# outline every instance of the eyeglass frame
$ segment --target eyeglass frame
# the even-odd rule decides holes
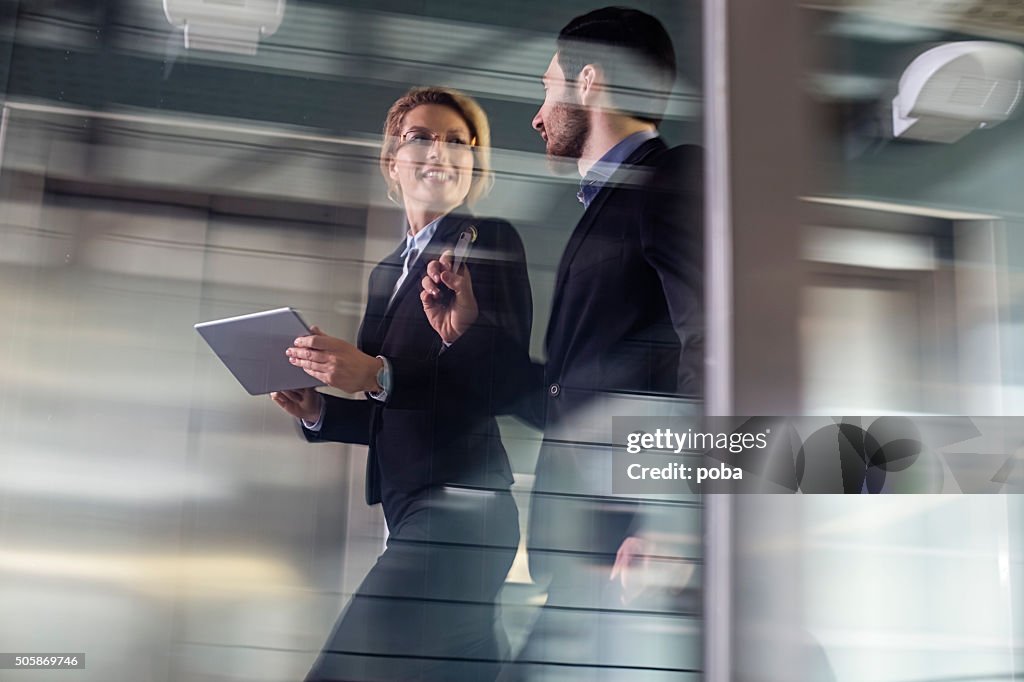
[[[476,148],[477,140],[475,136],[471,136],[469,142],[453,141],[450,139],[445,139],[448,133],[440,134],[423,127],[413,127],[399,135],[398,143],[395,147],[395,151],[407,146],[411,145],[415,147],[421,146],[425,148],[431,147],[436,143],[440,142],[444,148],[451,151],[464,150],[471,151]],[[419,138],[409,138],[410,133],[416,133],[426,136]]]

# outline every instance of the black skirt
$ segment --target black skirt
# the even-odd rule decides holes
[[[307,678],[307,682],[408,680],[485,682],[496,678],[507,647],[495,600],[513,560],[519,540],[518,510],[508,490],[481,490],[446,486],[427,489],[413,501],[389,537],[387,546],[342,613]]]

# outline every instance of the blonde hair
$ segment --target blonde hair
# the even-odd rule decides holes
[[[384,138],[380,153],[379,167],[388,187],[388,195],[402,196],[397,181],[391,178],[389,167],[400,141],[402,123],[406,114],[419,106],[429,104],[445,106],[459,114],[466,124],[475,143],[473,147],[473,179],[466,200],[471,206],[489,191],[493,183],[493,175],[490,163],[490,129],[486,114],[474,99],[459,91],[442,87],[429,86],[412,88],[389,108],[384,124],[383,133]]]

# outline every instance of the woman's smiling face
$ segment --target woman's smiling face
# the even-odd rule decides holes
[[[473,180],[473,139],[467,122],[454,110],[444,105],[424,104],[411,109],[404,117],[400,129],[399,144],[389,164],[389,175],[401,187],[402,199],[407,208],[417,208],[432,211],[448,212],[465,201]]]

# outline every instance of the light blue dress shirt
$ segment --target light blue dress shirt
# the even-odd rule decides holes
[[[410,270],[429,243],[436,232],[442,218],[437,218],[414,235],[406,234],[406,246],[401,256],[404,260],[402,273],[396,283],[389,301],[389,305],[406,279]]]
[[[659,136],[657,131],[651,130],[644,130],[630,135],[623,139],[602,156],[588,171],[581,181],[577,197],[586,209],[611,177],[627,158],[642,144]]]

